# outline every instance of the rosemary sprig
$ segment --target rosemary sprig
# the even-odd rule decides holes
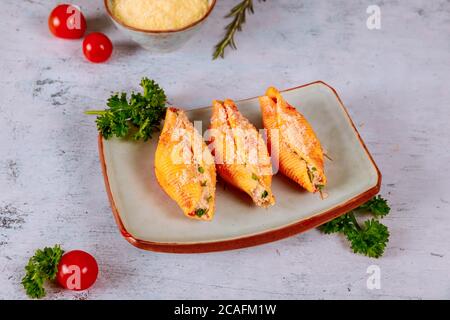
[[[224,59],[225,49],[229,46],[233,49],[237,49],[234,37],[237,31],[242,31],[242,26],[245,22],[246,18],[246,13],[254,14],[253,4],[253,0],[244,0],[238,4],[234,7],[231,10],[224,18],[233,18],[232,22],[225,27],[226,31],[225,37],[215,46],[215,50],[213,56],[214,60],[220,57]],[[266,1],[264,0],[258,0],[261,1]]]

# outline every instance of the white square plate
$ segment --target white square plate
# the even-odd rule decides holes
[[[186,253],[220,251],[252,246],[277,240],[311,229],[351,210],[368,200],[379,192],[381,181],[381,175],[365,146],[335,90],[323,82],[317,82],[283,91],[283,95],[288,102],[295,107],[308,119],[327,153],[334,161],[326,161],[325,170],[328,180],[326,191],[328,197],[322,200],[318,194],[309,194],[280,174],[274,176],[272,188],[277,203],[268,209],[256,208],[246,195],[229,187],[225,188],[222,182],[218,182],[216,196],[216,212],[213,221],[207,222],[187,219],[175,203],[164,192],[157,183],[154,173],[154,154],[158,140],[157,134],[147,142],[135,142],[116,139],[105,140],[99,136],[100,157],[107,191],[116,221],[121,232],[128,241],[139,248],[156,251]],[[257,128],[261,128],[261,116],[258,98],[253,98],[236,102],[239,109]],[[191,121],[202,121],[204,130],[210,124],[211,106],[186,112]]]

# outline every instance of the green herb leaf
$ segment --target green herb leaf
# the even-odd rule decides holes
[[[199,166],[198,169],[199,172],[203,174],[205,171],[203,167]]]
[[[351,243],[351,247],[355,253],[359,253],[374,258],[378,258],[382,256],[389,240],[389,232],[387,227],[379,222],[377,218],[381,218],[389,214],[390,208],[386,200],[379,196],[370,200],[358,208],[327,223],[321,226],[319,229],[326,234],[337,233],[343,233]],[[364,222],[362,226],[358,223],[355,214],[369,211],[375,218]]]
[[[144,77],[139,85],[143,88],[143,94],[139,93],[131,93],[129,100],[126,93],[115,94],[110,97],[107,102],[108,109],[104,110],[92,110],[84,113],[91,115],[97,115],[96,121],[98,130],[106,140],[114,136],[120,138],[126,138],[131,134],[134,140],[142,140],[146,141],[151,137],[152,133],[159,130],[159,126],[166,113],[166,96],[163,89],[153,80]]]
[[[52,248],[47,247],[42,250],[40,249],[36,251],[34,256],[30,258],[28,263],[25,268],[26,274],[21,282],[25,289],[28,296],[32,298],[40,298],[44,297],[46,293],[44,287],[43,287],[45,280],[54,280],[58,271],[58,265],[64,252],[59,245],[56,245]]]
[[[314,174],[312,170],[313,169],[309,169],[308,167],[307,172],[308,176],[311,182],[312,184],[314,180]]]
[[[262,199],[266,198],[269,194],[267,190],[264,190],[264,191],[261,196]]]
[[[345,214],[327,223],[326,223],[320,227],[321,231],[325,233],[325,234],[329,234],[341,232],[345,232],[346,228],[352,227],[352,221],[349,215]]]
[[[378,196],[373,198],[358,208],[359,210],[363,210],[368,211],[373,215],[376,217],[384,218],[390,211],[390,208],[387,202],[388,201],[384,199],[380,196]]]
[[[208,209],[198,208],[200,209],[196,209],[195,212],[195,214],[199,217],[201,217],[207,213],[208,211]]]
[[[389,233],[388,228],[377,220],[373,219],[364,222],[364,226],[358,231],[353,230],[346,233],[347,239],[351,242],[351,246],[355,254],[356,253],[360,253],[373,258],[378,258],[382,256],[389,240]]]

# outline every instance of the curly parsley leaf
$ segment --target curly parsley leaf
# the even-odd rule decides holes
[[[142,140],[146,141],[151,138],[152,133],[159,130],[159,126],[166,113],[166,104],[167,98],[163,89],[153,80],[144,77],[139,85],[143,88],[143,93],[131,93],[130,98],[124,93],[118,93],[111,96],[108,100],[106,110],[96,110],[86,111],[85,113],[91,115],[97,115],[96,121],[98,130],[106,140],[114,136],[120,138],[126,138],[131,135],[134,140]]]
[[[53,248],[47,247],[43,249],[38,249],[33,257],[30,258],[26,268],[25,266],[26,273],[21,282],[28,296],[32,298],[41,298],[45,296],[45,290],[43,286],[46,280],[54,280],[58,271],[58,265],[64,252],[59,245],[55,245]]]
[[[363,210],[369,212],[376,217],[384,218],[390,211],[390,208],[387,202],[388,201],[382,198],[382,197],[378,195],[367,202],[358,208],[359,210]]]
[[[372,220],[365,221],[363,227],[359,230],[352,230],[346,233],[347,238],[351,243],[351,247],[355,253],[360,253],[372,258],[378,258],[382,256],[389,240],[389,233],[388,228],[377,220],[371,219]]]
[[[326,234],[330,234],[340,232],[344,232],[345,229],[352,225],[352,221],[349,215],[345,214],[325,224],[320,227],[321,231],[325,233]]]
[[[388,228],[376,219],[385,217],[389,213],[390,208],[386,200],[378,195],[356,209],[329,222],[321,226],[319,229],[326,234],[341,233],[345,235],[350,243],[354,253],[363,254],[372,258],[378,258],[382,256],[389,240],[389,233]],[[358,223],[355,214],[364,212],[372,214],[375,218],[364,222],[362,226]]]

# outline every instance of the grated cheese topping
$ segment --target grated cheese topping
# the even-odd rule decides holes
[[[114,0],[112,6],[112,12],[114,16],[125,24],[132,27],[147,30],[156,30],[160,31],[178,29],[185,27],[201,19],[207,13],[209,6],[209,0]]]

